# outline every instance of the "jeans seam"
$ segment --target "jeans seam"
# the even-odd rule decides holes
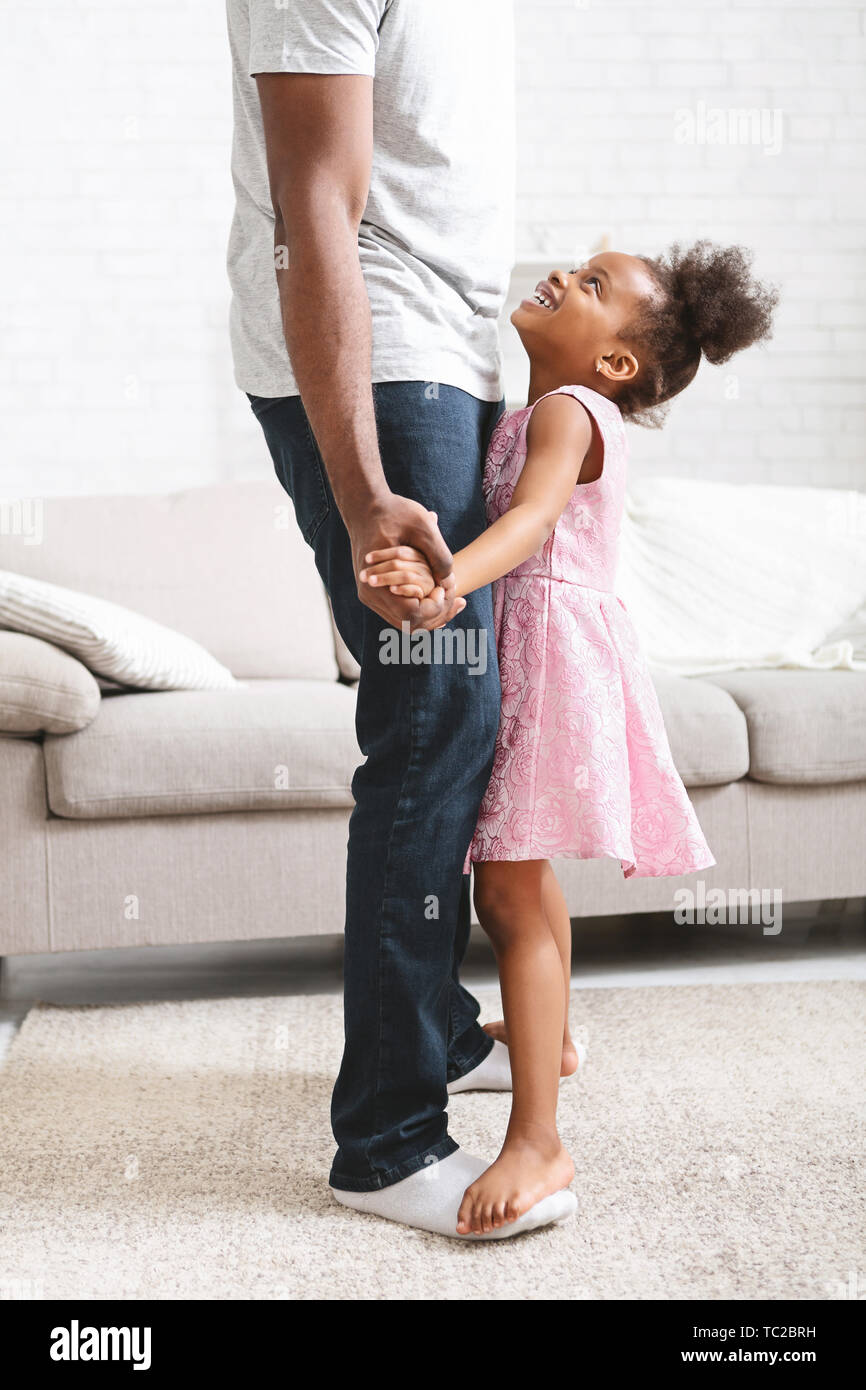
[[[388,896],[389,877],[394,839],[397,829],[399,814],[414,761],[416,724],[415,715],[415,686],[412,670],[410,666],[408,676],[409,722],[409,748],[406,766],[397,799],[387,847],[383,877],[377,936],[378,961],[377,1038],[376,1076],[373,1111],[374,1131],[366,1147],[365,1156],[368,1166],[373,1167],[369,1155],[369,1147],[380,1134],[380,1089],[383,1042],[383,1004],[384,992],[383,971],[385,956],[382,946],[385,901]]]
[[[321,458],[317,442],[305,410],[302,410],[302,416],[305,425],[321,495],[321,515],[311,523],[311,530],[303,532],[304,540],[311,545],[329,513],[330,509],[330,503],[323,475],[324,464]]]
[[[460,1079],[475,1069],[489,1054],[493,1050],[494,1039],[489,1035],[485,1034],[487,1041],[467,1060],[463,1053],[452,1058],[459,1069],[455,1076],[448,1078],[449,1082]]]
[[[453,982],[449,982],[449,994],[447,1026],[446,1037],[446,1065],[447,1063],[447,1058],[450,1053],[452,1042],[454,1039],[455,1017],[454,1010],[454,987]],[[456,926],[455,928],[455,942],[456,940]]]

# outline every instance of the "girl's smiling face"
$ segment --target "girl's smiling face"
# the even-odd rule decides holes
[[[637,257],[615,252],[604,252],[592,257],[582,268],[568,272],[552,270],[549,279],[540,282],[533,297],[522,301],[510,317],[531,360],[534,372],[559,379],[557,384],[583,384],[615,397],[617,385],[635,378],[640,364],[631,346],[618,335],[640,316],[642,303],[658,294],[658,287],[647,264]]]

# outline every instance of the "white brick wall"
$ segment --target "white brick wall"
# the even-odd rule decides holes
[[[863,4],[823,0],[808,7],[785,0],[597,0],[519,0],[519,245],[522,259],[558,260],[606,235],[617,248],[655,252],[676,237],[743,241],[756,249],[759,270],[783,285],[775,342],[720,369],[705,368],[661,434],[633,431],[634,469],[866,487],[861,349],[864,339],[863,175],[866,150]],[[12,0],[5,8],[2,103],[0,439],[3,493],[159,489],[266,472],[270,463],[245,401],[232,384],[226,328],[225,242],[231,210],[229,66],[221,0]],[[754,107],[782,111],[782,150],[766,155],[761,144],[681,143],[676,137],[677,112],[696,112]],[[523,368],[511,328],[506,329],[509,396],[519,395]]]
[[[27,491],[160,490],[263,471],[270,466],[247,403],[232,382],[226,323],[228,296],[224,252],[233,201],[228,161],[231,130],[230,68],[223,5],[217,0],[13,0],[4,19],[4,69],[0,77],[4,177],[0,205],[5,330],[0,369],[0,415],[5,474]]]

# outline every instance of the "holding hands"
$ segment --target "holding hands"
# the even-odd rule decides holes
[[[408,544],[370,551],[365,557],[365,566],[360,572],[360,579],[373,587],[388,587],[392,593],[405,597],[421,599],[425,598],[436,588],[436,582],[425,555]]]
[[[362,554],[363,565],[358,571],[359,587],[366,586],[380,592],[364,601],[384,614],[384,600],[388,597],[391,603],[407,601],[421,611],[411,624],[432,630],[443,627],[466,606],[466,600],[456,590],[454,573],[449,564],[447,576],[436,578],[427,553],[414,546],[403,543],[371,549]],[[438,537],[437,514],[429,511],[425,516]]]
[[[407,620],[412,630],[441,628],[465,608],[466,600],[457,595],[452,556],[439,531],[437,515],[411,499],[388,493],[372,507],[354,511],[349,527],[359,599],[394,627]],[[401,567],[407,555],[412,557],[412,578],[408,583]],[[373,577],[371,565],[379,569],[383,563],[382,573],[396,574],[393,586],[378,573]],[[400,561],[387,557],[403,557]]]

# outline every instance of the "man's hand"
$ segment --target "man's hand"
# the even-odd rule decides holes
[[[388,493],[354,519],[349,527],[359,599],[394,627],[407,620],[413,629],[442,627],[464,609],[465,599],[456,596],[451,554],[439,531],[436,514],[411,499]],[[393,594],[387,586],[375,587],[364,581],[361,574],[368,566],[367,555],[380,550],[388,551],[406,545],[421,556],[434,580],[434,588],[422,598]]]

